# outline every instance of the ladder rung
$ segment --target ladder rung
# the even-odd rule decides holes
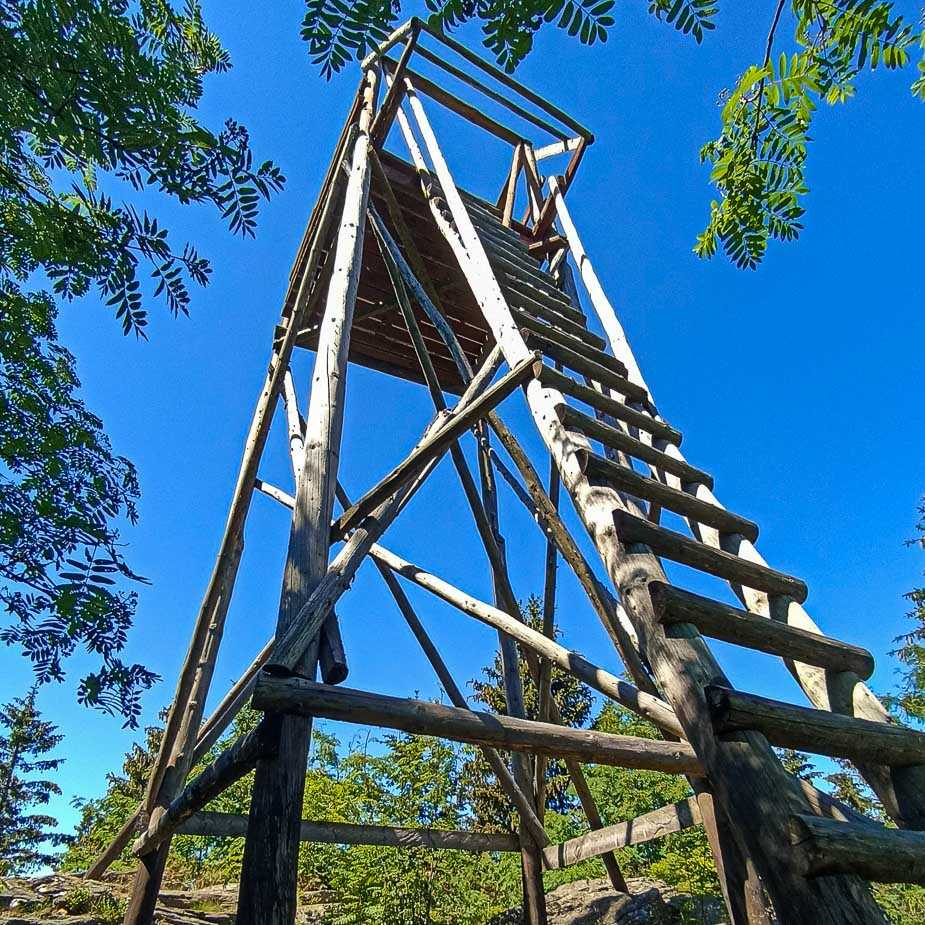
[[[545,366],[539,378],[544,386],[555,389],[626,423],[650,434],[679,446],[682,440],[682,434],[673,427],[600,392],[549,366]]]
[[[703,501],[690,494],[674,488],[592,452],[588,457],[586,470],[589,476],[601,480],[626,493],[655,503],[666,509],[713,527],[723,533],[740,534],[753,542],[757,538],[758,528],[755,523],[715,505]],[[631,540],[631,542],[647,542],[643,540]],[[704,545],[691,539],[698,546]],[[647,521],[642,522],[655,527]],[[675,534],[682,539],[688,538]],[[673,531],[664,531],[670,535]]]
[[[598,373],[602,370],[622,380],[626,380],[626,368],[622,362],[598,349],[570,335],[560,332],[547,325],[532,325],[525,334],[525,338],[539,340],[562,351],[567,351],[574,356],[570,362],[584,361],[587,371],[599,366]],[[594,371],[586,374],[594,376]]]
[[[549,300],[533,287],[510,274],[503,273],[498,276],[498,282],[509,305],[519,305],[538,315],[547,316],[552,316],[551,320],[558,322],[562,318],[586,330],[586,317],[566,303]]]
[[[807,597],[807,587],[803,581],[763,565],[759,565],[680,533],[652,523],[644,518],[617,511],[614,516],[618,532],[624,543],[639,543],[649,546],[655,554],[726,580],[773,595],[782,595],[802,603]],[[669,504],[663,502],[663,507],[671,509]]]
[[[802,873],[808,877],[849,873],[876,882],[896,882],[925,884],[925,832],[902,830],[875,824],[849,823],[812,815],[793,815],[790,821],[791,842]]]
[[[894,724],[877,722],[808,707],[799,706],[716,685],[709,685],[704,689],[714,728],[720,735],[750,730],[760,732],[774,745],[835,757],[848,758],[859,762],[898,767],[925,764],[925,733]]]
[[[567,428],[578,431],[610,447],[621,451],[655,466],[661,470],[676,475],[685,482],[694,482],[703,484],[712,490],[713,484],[712,476],[641,441],[612,426],[605,423],[570,406],[559,406],[560,418]]]
[[[527,272],[524,268],[508,258],[493,251],[488,251],[489,261],[495,269],[500,271],[504,278],[519,283],[521,287],[527,287],[530,294],[554,308],[562,314],[572,318],[581,324],[585,319],[584,314],[573,307],[571,303],[552,283],[549,277]],[[500,285],[506,285],[503,278]]]
[[[530,348],[539,349],[548,357],[602,385],[614,389],[635,399],[643,399],[646,394],[640,387],[628,381],[625,376],[609,365],[604,365],[593,360],[584,354],[537,334],[528,331],[524,338]]]
[[[701,634],[727,642],[834,671],[850,671],[865,680],[873,674],[874,657],[865,649],[716,601],[661,582],[650,582],[649,588],[656,614],[660,622],[668,628],[678,624],[693,624]]]
[[[525,326],[535,329],[537,324],[545,323],[583,341],[586,345],[599,349],[603,349],[607,343],[601,338],[589,331],[586,327],[547,309],[542,306],[530,308],[520,307],[509,300],[509,305],[517,321]],[[546,330],[545,326],[539,330]]]

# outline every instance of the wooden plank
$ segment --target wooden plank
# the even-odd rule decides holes
[[[540,333],[548,333],[551,327],[554,335],[563,334],[583,342],[586,347],[598,350],[602,350],[604,346],[603,340],[592,333],[585,326],[571,321],[562,316],[550,312],[544,317],[538,312],[532,313],[512,304],[511,309],[521,323],[521,327]]]
[[[673,713],[663,701],[646,693],[591,662],[578,653],[568,649],[507,613],[456,588],[449,583],[411,563],[378,544],[371,548],[372,557],[390,568],[398,574],[441,598],[463,612],[504,633],[600,692],[673,735],[678,735],[680,730]]]
[[[882,826],[858,825],[802,814],[791,817],[791,843],[802,872],[808,877],[826,876],[841,873],[855,874],[869,880],[887,883],[893,882],[925,884],[925,833],[887,828]]]
[[[648,414],[636,410],[572,378],[549,366],[544,366],[540,378],[544,385],[562,392],[632,426],[651,434],[660,439],[670,440],[676,445],[681,442],[682,436],[679,431],[662,421]]]
[[[705,690],[714,726],[722,735],[744,730],[760,731],[772,744],[829,756],[850,758],[856,761],[899,767],[925,764],[925,733],[895,724],[880,723],[807,707],[797,706],[712,684]]]
[[[541,346],[544,355],[571,369],[581,373],[589,379],[604,386],[615,390],[633,399],[637,398],[638,387],[629,382],[623,375],[612,368],[612,364],[605,365],[589,358],[584,354],[549,339],[528,331],[523,337],[529,347]]]
[[[758,529],[756,524],[726,510],[703,502],[693,496],[613,462],[600,455],[592,453],[588,456],[586,470],[590,479],[606,482],[619,491],[654,502],[671,511],[696,518],[699,522],[713,526],[722,532],[757,535]],[[644,526],[636,524],[637,517],[628,514],[624,526],[638,535],[642,533]],[[649,523],[645,534],[658,543],[660,535],[657,531],[672,533]],[[673,537],[662,537],[662,545],[672,541],[674,549],[678,544]],[[756,567],[755,574],[763,574],[774,570]],[[801,592],[798,585],[791,588],[797,596]],[[644,542],[628,537],[626,542]],[[801,599],[805,599],[806,594],[804,585]],[[725,561],[725,557],[717,557],[715,561]],[[723,551],[710,549],[711,554]],[[675,534],[682,539],[689,539],[679,534]]]
[[[738,582],[773,595],[778,595],[794,600],[805,601],[808,591],[803,581],[768,567],[761,566],[702,543],[698,540],[654,524],[643,518],[619,512],[614,517],[617,530],[623,542],[629,544],[637,543],[646,545],[657,555],[727,580]],[[664,504],[666,508],[672,509],[670,504]]]
[[[701,815],[695,796],[649,812],[634,819],[608,826],[548,847],[543,851],[544,861],[548,869],[561,869],[618,849],[646,843],[669,834],[701,824]]]
[[[372,509],[421,471],[422,467],[440,455],[489,410],[509,396],[513,391],[538,374],[539,361],[535,356],[531,356],[511,370],[506,375],[460,412],[450,415],[445,425],[428,440],[423,442],[401,463],[356,502],[337,519],[334,529],[335,535],[344,536],[369,514]]]
[[[519,852],[520,846],[517,836],[501,833],[423,828],[406,828],[387,825],[359,824],[323,821],[302,820],[299,833],[300,841],[319,844],[346,845],[364,845],[380,847],[417,848],[436,850],[458,850],[470,852]],[[199,812],[184,822],[178,830],[178,834],[216,837],[243,837],[246,833],[247,816],[216,812]]]
[[[851,671],[864,679],[869,678],[874,671],[874,659],[870,652],[862,648],[718,602],[666,584],[653,582],[648,586],[659,620],[666,628],[681,624],[692,624],[702,634],[738,645],[838,671]]]
[[[301,715],[402,730],[411,734],[426,735],[508,750],[559,757],[570,757],[582,762],[648,770],[697,775],[701,773],[700,763],[687,745],[567,727],[410,699],[391,697],[346,688],[320,685],[299,677],[283,677],[264,671],[255,688],[254,707],[269,712],[294,712]]]
[[[566,428],[580,432],[589,438],[597,440],[606,446],[623,452],[638,459],[649,463],[666,472],[676,475],[684,482],[695,481],[712,486],[713,480],[710,475],[692,466],[684,460],[680,461],[656,449],[649,443],[645,443],[614,427],[598,419],[585,414],[572,406],[559,405],[560,419]]]
[[[618,361],[606,354],[597,347],[583,339],[544,323],[538,322],[526,322],[524,336],[528,343],[533,339],[551,347],[558,347],[580,356],[589,362],[605,368],[614,375],[624,378],[625,367]]]

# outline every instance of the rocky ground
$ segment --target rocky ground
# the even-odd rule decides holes
[[[630,880],[631,894],[616,894],[605,879],[575,882],[560,887],[547,895],[549,925],[718,925],[724,921],[722,903],[714,898],[701,900],[677,893],[660,881]],[[72,875],[54,874],[36,878],[0,880],[0,925],[119,925],[129,885],[127,876],[113,876],[102,882],[86,881]],[[233,925],[237,887],[233,885],[196,889],[166,889],[162,891],[155,919],[164,925]],[[322,890],[300,896],[299,925],[321,925],[333,897]],[[512,910],[493,921],[490,925],[519,925],[522,920],[520,910]]]

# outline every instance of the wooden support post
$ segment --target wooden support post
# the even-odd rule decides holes
[[[363,107],[353,153],[325,311],[320,332],[305,434],[305,462],[298,483],[277,627],[280,639],[293,628],[303,606],[325,576],[330,542],[330,526],[339,457],[350,328],[360,272],[369,182],[369,130],[375,106],[378,73],[371,69],[366,72]],[[237,916],[238,925],[291,925],[295,921],[300,813],[312,721],[303,717],[287,717],[282,721],[277,755],[257,763],[242,869]],[[295,663],[302,670],[314,677],[318,658],[317,641]]]
[[[837,876],[807,881],[794,871],[786,845],[786,819],[795,805],[808,805],[796,784],[784,771],[766,740],[757,733],[743,733],[736,742],[721,741],[712,731],[703,689],[712,679],[726,683],[720,667],[700,638],[668,641],[658,625],[646,587],[649,580],[665,580],[657,559],[645,547],[625,549],[614,529],[613,512],[622,508],[637,516],[643,512],[609,488],[591,485],[583,470],[588,446],[562,427],[553,409],[564,399],[535,380],[527,389],[528,402],[539,432],[553,454],[561,476],[642,638],[646,639],[646,655],[654,673],[677,714],[686,736],[705,763],[714,792],[735,826],[736,834],[768,889],[779,917],[783,920],[848,923],[875,922],[879,912],[869,890],[855,879]],[[483,314],[509,364],[519,362],[529,351],[500,289],[483,246],[456,187],[419,99],[406,81],[407,98],[420,129],[459,239],[444,224],[439,225],[458,259]]]
[[[196,725],[189,722],[189,707],[192,702],[204,703],[208,692],[206,686],[192,695],[203,654],[208,647],[213,615],[227,575],[230,561],[241,542],[257,469],[268,436],[273,414],[322,251],[321,243],[335,214],[340,183],[338,167],[344,156],[349,132],[345,126],[324,182],[317,207],[310,219],[297,260],[282,316],[281,336],[274,345],[265,382],[259,396],[246,441],[237,479],[217,558],[196,620],[188,652],[182,668],[158,755],[150,776],[140,816],[145,822],[156,805],[167,805],[183,784],[182,776],[174,773],[165,781],[168,769],[190,751],[190,741],[178,737],[182,725],[196,735]],[[166,846],[160,853],[162,857],[144,859],[139,865],[125,917],[125,925],[147,925],[151,922],[166,858]],[[100,878],[110,863],[120,853],[131,834],[132,828],[125,826],[88,871],[87,877]]]
[[[702,765],[688,745],[567,727],[410,699],[380,695],[339,686],[326,686],[298,677],[262,672],[255,689],[254,706],[269,713],[281,712],[401,730],[416,735],[428,735],[513,751],[574,758],[582,762],[679,774],[701,775]]]
[[[403,96],[403,83],[400,79],[391,86],[385,96],[372,124],[370,131],[371,142],[375,148],[379,148],[384,144]],[[405,45],[394,72],[396,76],[402,77],[407,69],[409,61],[416,49],[420,29],[419,20],[412,20]]]
[[[515,149],[512,160],[511,168],[504,194],[502,221],[503,226],[510,227],[513,214],[517,188],[517,184],[522,166],[524,154],[524,148],[523,144],[518,144]]]
[[[341,633],[336,615],[332,612],[323,625],[319,641],[319,662],[322,680],[326,683],[335,684],[343,682],[350,675]],[[286,417],[289,442],[289,455],[293,470],[294,482],[298,483],[305,462],[304,435],[305,424],[298,410],[298,403],[291,370],[287,370],[283,388],[283,401]],[[261,488],[262,484],[259,479],[256,487]]]

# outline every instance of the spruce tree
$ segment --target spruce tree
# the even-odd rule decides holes
[[[25,698],[17,698],[0,708],[0,806],[0,875],[24,874],[56,861],[56,855],[53,850],[69,841],[67,836],[53,830],[59,823],[50,814],[33,812],[38,807],[47,805],[52,797],[61,794],[60,786],[44,776],[59,769],[64,759],[45,757],[56,748],[62,738],[55,725],[42,719],[36,705],[36,688],[32,687]]]

